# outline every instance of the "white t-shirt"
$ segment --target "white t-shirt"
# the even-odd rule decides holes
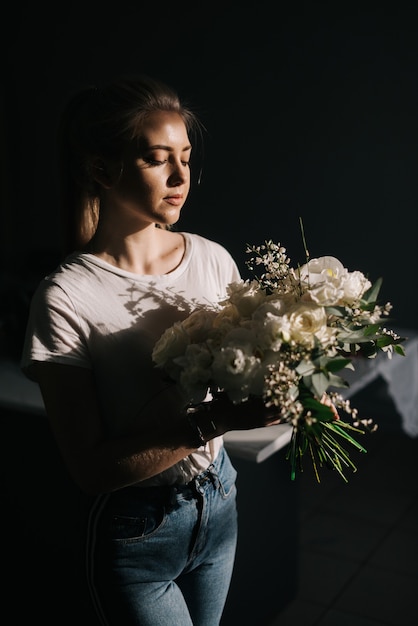
[[[152,362],[151,354],[154,345],[165,329],[176,321],[187,317],[196,306],[207,303],[216,303],[226,295],[226,285],[240,279],[239,270],[231,255],[219,244],[195,234],[182,233],[185,240],[185,252],[182,262],[173,272],[163,275],[138,275],[120,269],[90,254],[77,252],[71,255],[52,273],[41,281],[32,299],[21,363],[22,369],[28,377],[34,378],[29,365],[36,361],[46,361],[93,369],[97,386],[105,428],[111,437],[133,435],[145,420],[156,420],[162,411],[177,414],[187,401],[173,384],[166,380]],[[222,437],[215,439],[173,467],[140,484],[145,486],[178,482],[187,482],[214,460],[222,444]]]

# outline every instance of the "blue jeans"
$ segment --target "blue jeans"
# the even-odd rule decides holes
[[[215,462],[189,484],[146,488],[131,487],[100,498],[91,510],[87,546],[87,575],[94,606],[102,624],[110,626],[219,626],[232,574],[237,539],[236,472],[222,447]]]

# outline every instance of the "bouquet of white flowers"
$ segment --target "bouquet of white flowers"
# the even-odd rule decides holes
[[[349,443],[362,451],[366,450],[352,437],[352,432],[363,433],[377,428],[370,419],[358,420],[358,411],[334,389],[349,386],[340,373],[345,368],[353,368],[356,357],[372,358],[383,350],[390,359],[394,352],[403,355],[402,338],[382,325],[392,307],[389,302],[382,306],[376,303],[382,280],[380,278],[373,286],[361,271],[348,271],[338,259],[330,255],[310,260],[306,252],[306,264],[292,269],[284,247],[270,240],[259,246],[247,246],[247,253],[253,255],[246,263],[255,278],[229,284],[225,300],[195,310],[184,320],[167,329],[155,346],[153,353],[153,361],[182,387],[191,403],[200,403],[209,392],[226,394],[233,403],[245,402],[252,396],[261,397],[267,407],[275,405],[282,422],[294,426],[287,456],[291,463],[291,479],[302,469],[302,457],[308,451],[319,483],[318,468],[323,465],[336,469],[346,482],[345,468],[356,468],[343,444]],[[328,403],[351,417],[349,422],[336,417]]]

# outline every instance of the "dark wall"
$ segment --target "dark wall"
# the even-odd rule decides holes
[[[53,262],[59,223],[56,207],[56,180],[54,135],[60,109],[70,90],[88,82],[100,81],[119,73],[141,70],[167,80],[195,106],[207,128],[202,185],[193,189],[178,227],[196,231],[227,245],[245,274],[245,245],[271,238],[285,245],[294,263],[304,260],[298,217],[302,216],[311,257],[329,254],[337,256],[350,270],[359,269],[374,280],[383,275],[382,300],[393,302],[393,326],[418,327],[416,285],[417,262],[418,144],[418,14],[413,3],[331,3],[294,2],[287,8],[262,0],[248,8],[221,3],[171,3],[168,8],[157,2],[145,9],[138,3],[119,2],[107,8],[101,3],[76,2],[53,12],[33,2],[15,10],[15,21],[6,43],[3,100],[3,209],[0,260],[4,271],[22,274],[33,281]]]

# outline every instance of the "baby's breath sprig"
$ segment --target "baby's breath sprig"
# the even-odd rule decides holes
[[[271,240],[265,240],[264,244],[257,246],[247,244],[246,253],[254,255],[245,262],[249,270],[253,272],[255,276],[255,280],[259,283],[260,287],[270,293],[275,292],[279,294],[289,293],[294,285],[294,280],[290,265],[291,261],[286,252],[286,248],[279,243],[276,243]],[[257,269],[260,265],[264,266],[264,270],[261,274],[257,274]]]

